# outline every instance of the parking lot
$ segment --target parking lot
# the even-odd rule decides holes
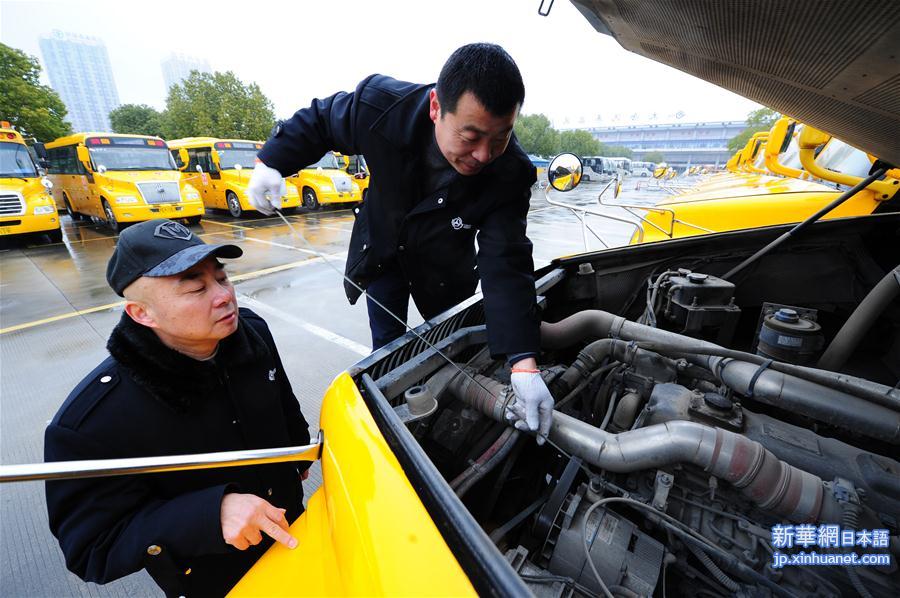
[[[0,251],[0,453],[3,465],[42,461],[44,428],[72,388],[106,356],[105,342],[122,313],[122,301],[106,284],[104,270],[117,240],[102,223],[75,223],[63,216],[64,243],[47,245],[5,241]],[[350,209],[298,213],[287,218],[316,250],[312,251],[276,217],[257,216],[238,220],[219,214],[207,215],[195,231],[209,243],[236,243],[244,249],[244,256],[226,267],[235,284],[239,303],[256,311],[269,322],[296,395],[313,431],[317,428],[320,398],[333,378],[369,352],[370,339],[364,302],[351,307],[344,297],[340,276],[331,266],[342,272],[354,216]],[[161,595],[144,571],[104,586],[83,583],[67,571],[58,545],[48,530],[42,483],[0,485],[0,596],[110,596]],[[555,257],[584,251],[580,222],[568,210],[548,205],[541,190],[533,192],[528,231],[533,242],[536,268],[548,263]],[[633,229],[626,224],[595,218],[590,224],[609,245],[625,245]],[[554,195],[557,199],[594,207],[601,184],[588,182],[570,193]],[[626,183],[618,202],[652,203],[660,194],[634,191],[634,183]],[[316,467],[305,486],[308,497],[321,482]],[[412,305],[410,324],[422,323]],[[600,249],[600,242],[589,236],[590,249]],[[621,216],[622,210],[603,208]]]

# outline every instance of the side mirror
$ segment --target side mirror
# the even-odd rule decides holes
[[[78,145],[76,151],[78,160],[83,164],[86,169],[91,170],[90,166],[91,162],[90,154],[88,148],[82,145]]]
[[[242,165],[238,163],[234,165],[234,169],[237,171],[241,171],[242,169]]]
[[[48,170],[50,167],[50,163],[48,159],[44,158],[39,158],[38,164],[41,169]]]
[[[770,131],[767,143],[765,147],[765,152],[766,156],[777,156],[785,152],[788,148],[793,138],[794,130],[797,122],[787,117],[782,117],[777,121]]]
[[[45,144],[41,142],[35,142],[33,145],[34,150],[36,155],[44,162],[47,158],[47,154]]]
[[[797,122],[787,117],[781,117],[772,128],[769,133],[768,141],[765,146],[765,154],[764,159],[766,167],[774,173],[793,178],[800,178],[805,174],[802,170],[786,166],[779,161],[780,155],[787,151],[794,137]]]
[[[99,174],[103,174],[108,171],[106,166],[101,164],[97,166],[97,171]]]
[[[41,183],[45,189],[49,190],[52,189],[53,185],[52,181],[51,181],[45,177],[41,178]]]
[[[551,162],[548,168],[548,180],[551,186],[555,189],[563,192],[572,190],[580,183],[583,172],[583,166],[579,157],[571,153],[564,153],[555,157]]]
[[[186,169],[188,164],[190,160],[188,152],[186,148],[179,148],[178,153],[179,159],[181,163],[180,169],[182,170]]]
[[[197,172],[202,174],[203,172],[202,166],[199,164],[197,164],[195,168]]]

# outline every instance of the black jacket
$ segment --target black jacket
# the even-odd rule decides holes
[[[427,194],[423,191],[424,148],[433,136],[434,126],[428,114],[429,91],[434,85],[416,85],[376,74],[361,82],[353,93],[340,92],[295,113],[291,119],[278,125],[258,155],[262,162],[288,176],[319,159],[328,150],[364,155],[372,174],[366,201],[354,211],[356,215],[345,271],[349,278],[364,288],[384,271],[398,262],[411,286],[412,295],[422,313],[434,315],[473,295],[480,274],[491,351],[495,356],[539,351],[539,317],[536,306],[531,243],[525,235],[531,185],[536,181],[535,169],[513,135],[506,152],[476,176],[458,178],[446,187]],[[361,293],[345,282],[347,297],[353,304]],[[479,250],[476,261],[474,243],[476,232]]]
[[[109,357],[85,378],[68,397],[45,432],[45,461],[58,461],[186,454],[308,444],[309,432],[265,321],[242,307],[237,331],[221,342],[213,362],[196,361],[165,347],[151,330],[137,324],[124,314],[108,340]],[[290,522],[302,513],[302,489],[299,475],[309,464],[301,463],[46,482],[50,529],[58,539],[69,569],[84,580],[105,583],[145,568],[168,595],[224,595],[262,554],[271,540],[242,552],[224,543],[220,522],[220,503],[227,490],[255,494],[286,510]]]

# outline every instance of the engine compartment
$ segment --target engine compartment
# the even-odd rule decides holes
[[[374,382],[455,494],[531,591],[538,596],[788,595],[803,596],[898,596],[900,543],[900,301],[880,302],[864,335],[839,347],[843,325],[881,282],[895,276],[900,286],[897,216],[818,224],[804,239],[770,255],[731,282],[718,277],[777,231],[755,231],[584,255],[557,262],[541,272],[539,303],[543,310],[541,372],[556,401],[553,426],[545,445],[508,425],[505,415],[515,398],[509,388],[509,365],[489,355],[484,325],[467,321],[432,338],[435,346],[408,358],[389,360]],[[891,554],[889,565],[858,567],[774,566],[772,526],[778,524],[890,530],[886,547],[822,548],[818,551]],[[830,370],[815,368],[827,353],[841,366]],[[815,545],[780,552],[816,551]]]

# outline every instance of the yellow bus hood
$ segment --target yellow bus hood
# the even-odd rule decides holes
[[[321,408],[320,426],[324,434],[324,446],[321,458],[323,484],[308,500],[307,511],[292,524],[291,532],[299,541],[297,549],[290,550],[276,543],[232,590],[229,596],[305,596],[350,595],[380,596],[475,595],[474,589],[432,520],[377,426],[351,377],[345,373],[337,377],[327,392]]]

